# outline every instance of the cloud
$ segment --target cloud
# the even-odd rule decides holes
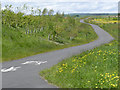
[[[21,2],[17,3],[19,2],[13,2],[15,3],[11,2],[7,3],[10,4],[11,4],[15,7],[19,6],[23,6],[24,3],[28,3],[26,4],[30,7],[34,7],[35,9],[39,7],[40,9],[47,8],[49,11],[49,9],[53,9],[56,13],[58,11],[62,12],[64,11],[66,13],[94,13],[92,12],[97,13],[103,13],[107,12],[105,13],[112,12],[116,12],[117,14],[118,10],[118,3],[116,2],[36,2],[37,1],[39,0],[34,0],[35,2],[27,2],[29,0],[24,0],[25,2]],[[3,3],[2,8],[4,8],[5,3],[4,5]],[[52,1],[57,1],[55,0],[49,0]],[[10,1],[14,1],[16,0],[12,0]],[[32,1],[34,1],[32,0],[30,0]],[[45,0],[41,0],[43,1]],[[64,0],[66,1],[68,0]]]
[[[3,2],[118,2],[120,0],[46,0],[48,1],[44,0],[0,0]]]
[[[1,3],[10,2],[31,2],[35,0],[0,0],[3,2]]]

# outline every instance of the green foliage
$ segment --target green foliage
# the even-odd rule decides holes
[[[31,14],[30,15],[26,15],[23,13],[19,11],[18,13],[14,13],[10,8],[13,6],[6,6],[6,9],[2,11],[2,16],[3,14],[2,19],[3,19],[2,23],[5,25],[6,25],[11,28],[24,28],[25,30],[24,32],[27,34],[33,34],[34,32],[37,33],[41,33],[41,31],[46,32],[46,36],[48,36],[48,40],[53,40],[54,42],[57,38],[58,43],[59,41],[58,42],[59,38],[58,40],[59,36],[60,38],[64,38],[65,36],[61,35],[64,34],[61,32],[67,33],[72,32],[70,33],[68,38],[75,37],[76,37],[78,32],[77,32],[79,28],[79,26],[83,26],[82,25],[81,23],[80,25],[79,18],[75,19],[75,18],[68,15],[65,17],[64,18],[64,13],[62,14],[61,15],[58,11],[54,16],[53,13],[55,11],[51,10],[48,11],[47,8],[44,8],[43,11],[42,11],[39,9],[36,10],[38,11],[34,11],[34,9],[32,6],[31,10]],[[39,16],[34,15],[34,12],[37,12],[38,12]],[[42,12],[42,15],[40,15],[41,13]],[[25,6],[24,6],[25,8],[27,7]]]
[[[69,15],[65,17],[63,12],[61,15],[58,11],[55,15],[53,15],[54,11],[53,10],[49,10],[48,12],[47,8],[43,9],[43,11],[40,9],[38,9],[34,10],[34,7],[30,8],[31,12],[31,14],[27,15],[24,13],[22,11],[29,10],[25,4],[22,8],[21,6],[22,10],[21,12],[19,8],[18,13],[13,12],[11,8],[13,6],[6,6],[6,9],[2,10],[2,17],[3,33],[2,31],[3,37],[3,61],[16,59],[28,56],[35,54],[53,50],[60,49],[76,45],[84,44],[96,39],[97,37],[96,33],[94,31],[91,26],[81,23],[79,18],[75,18],[70,16]],[[65,45],[60,46],[59,44],[63,44]],[[51,41],[55,42],[55,43],[49,42]],[[55,44],[57,41],[58,45]]]

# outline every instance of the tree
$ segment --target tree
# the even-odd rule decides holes
[[[42,12],[42,15],[47,15],[48,10],[46,9],[48,8],[44,8]]]
[[[31,14],[34,15],[34,9],[35,8],[31,7]]]
[[[62,16],[64,17],[64,12],[62,12]]]
[[[53,9],[50,9],[48,13],[49,17],[51,15],[53,15],[54,11]]]
[[[41,14],[41,9],[38,9],[39,17]]]

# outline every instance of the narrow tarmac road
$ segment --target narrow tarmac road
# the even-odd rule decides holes
[[[91,25],[98,36],[98,39],[94,41],[87,44],[82,45],[68,48],[63,49],[50,52],[40,54],[32,56],[17,60],[6,62],[5,61],[2,65],[2,88],[57,88],[54,86],[49,84],[45,81],[39,76],[39,72],[44,69],[49,68],[54,65],[63,60],[64,59],[69,57],[83,52],[84,51],[92,49],[101,45],[109,42],[113,40],[114,38],[105,31],[98,26],[97,25],[89,24]],[[84,20],[80,20],[80,22],[84,23]],[[26,61],[30,61],[31,62],[26,62]]]

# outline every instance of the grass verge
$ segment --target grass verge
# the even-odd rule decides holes
[[[117,82],[119,79],[118,75],[117,60],[118,60],[117,53],[117,46],[116,41],[115,41],[108,44],[102,45],[101,47],[90,50],[82,53],[82,54],[74,56],[70,58],[66,59],[54,66],[50,68],[40,72],[40,75],[46,79],[48,80],[48,82],[56,85],[61,88],[112,88],[117,87]]]

